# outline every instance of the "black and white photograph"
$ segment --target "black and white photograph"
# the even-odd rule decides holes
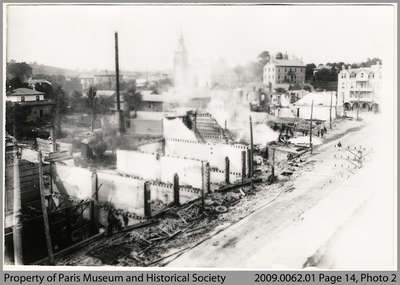
[[[396,270],[397,263],[397,4],[187,4],[38,4],[4,4],[3,51],[3,267],[9,269],[41,270],[55,268],[65,270],[134,268],[304,270]]]

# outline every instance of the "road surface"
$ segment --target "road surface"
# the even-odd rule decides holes
[[[357,239],[346,231],[346,225],[358,219],[357,224],[365,225],[373,214],[367,206],[368,214],[360,218],[357,214],[371,198],[376,196],[377,190],[385,189],[386,197],[392,197],[379,207],[387,210],[382,218],[388,223],[383,232],[393,238],[393,198],[393,158],[392,133],[390,129],[383,127],[379,115],[365,114],[366,127],[323,145],[308,159],[315,162],[312,171],[306,171],[292,181],[295,188],[291,193],[283,193],[274,202],[263,207],[247,217],[170,262],[167,266],[176,267],[218,267],[241,268],[267,268],[271,269],[286,268],[302,268],[312,266],[320,266],[326,268],[352,267],[349,263],[339,263],[344,256],[355,255],[368,248],[360,248],[352,252],[352,247],[346,247],[346,235],[351,244],[357,244]],[[355,163],[348,161],[347,156],[353,156],[343,149],[361,145],[368,154],[361,170],[351,166]],[[381,250],[375,250],[370,257],[371,263],[378,260],[376,254],[384,256],[384,265],[393,266],[393,247],[388,246]],[[381,239],[372,240],[378,244],[368,244],[379,247]],[[340,151],[336,146],[340,140],[342,147]],[[395,240],[389,238],[393,246]],[[368,258],[368,254],[364,254],[364,258]],[[367,246],[368,242],[362,244]]]

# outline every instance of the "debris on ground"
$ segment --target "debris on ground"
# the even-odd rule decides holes
[[[84,249],[79,253],[58,259],[57,264],[71,265],[75,264],[84,265],[101,265],[136,266],[144,267],[149,266],[163,266],[176,256],[190,249],[206,239],[235,223],[252,213],[259,207],[264,206],[274,201],[283,193],[293,193],[297,188],[291,180],[305,172],[314,169],[316,162],[307,154],[275,164],[275,175],[271,175],[270,164],[261,164],[256,175],[251,178],[246,178],[240,183],[220,186],[213,192],[206,194],[204,201],[198,199],[179,206],[164,203],[159,200],[151,202],[151,206],[154,220],[143,226],[139,227],[125,225],[120,232],[104,238]],[[359,156],[354,156],[356,161]]]

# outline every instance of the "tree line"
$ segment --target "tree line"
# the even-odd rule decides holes
[[[367,58],[367,60],[360,63],[331,62],[325,64],[320,64],[324,67],[320,68],[315,63],[309,63],[305,65],[305,76],[306,82],[332,82],[337,81],[338,74],[344,65],[347,68],[352,68],[369,67],[383,62],[382,60],[376,57],[371,58]],[[263,78],[263,67],[271,60],[272,56],[269,51],[265,50],[260,53],[255,60],[243,65],[238,65],[233,68],[233,71],[236,77],[236,82],[238,86],[248,83],[261,83]],[[275,56],[276,59],[284,59],[286,55],[279,51]]]
[[[62,117],[69,113],[104,114],[108,113],[114,105],[116,100],[115,96],[97,96],[89,90],[83,90],[79,77],[67,77],[63,75],[33,74],[31,66],[25,62],[9,62],[6,66],[6,92],[11,92],[16,89],[21,88],[27,88],[36,90],[44,93],[45,99],[54,101],[55,109],[51,118],[46,118],[48,122],[36,122],[31,124],[38,125],[53,124],[60,127],[55,129],[61,130],[61,123]],[[142,104],[141,95],[137,88],[134,80],[130,81],[121,81],[120,86],[121,96],[128,106],[129,110],[137,109]],[[9,128],[14,128],[15,125],[19,126],[26,125],[26,119],[29,114],[27,109],[17,105],[8,102],[6,112],[7,116],[6,121],[7,132],[15,133]],[[169,82],[161,82],[159,86],[151,86],[156,94],[157,90],[161,85]],[[96,85],[91,87],[97,89]],[[26,126],[31,128],[33,126]]]

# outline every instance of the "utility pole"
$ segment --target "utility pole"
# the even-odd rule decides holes
[[[337,110],[338,108],[338,92],[336,92],[335,99],[336,97],[335,104],[335,120],[338,116]]]
[[[94,233],[98,233],[99,223],[99,219],[98,204],[99,200],[98,193],[99,188],[98,187],[98,178],[96,170],[95,169],[92,173],[91,178],[91,182],[92,190],[91,188],[92,194],[92,199],[90,205],[90,209],[92,228],[92,232]]]
[[[50,134],[52,142],[52,152],[57,152],[57,147],[56,136],[55,138],[56,132],[54,124],[53,126],[51,126],[50,130]]]
[[[246,174],[246,151],[242,151],[241,153],[242,157],[241,155],[242,169],[242,183],[243,185],[244,181]]]
[[[271,149],[273,150],[272,155],[272,166],[271,171],[272,179],[275,180],[274,177],[275,179],[275,153],[276,149],[275,148]]]
[[[230,161],[228,156],[226,157],[225,158],[225,182],[226,184],[230,184]]]
[[[202,181],[201,194],[201,211],[203,212],[205,209],[205,183],[204,166],[204,162],[202,162],[201,165],[201,177]]]
[[[121,110],[120,94],[119,75],[119,66],[118,47],[118,32],[115,32],[115,61],[116,81],[116,87],[117,105],[117,109],[119,126],[119,130],[120,134],[121,134],[125,133],[125,129],[123,117],[123,114]]]
[[[13,217],[14,221],[13,232],[13,237],[14,259],[14,265],[23,265],[23,259],[22,238],[22,227],[23,227],[22,223],[21,202],[20,179],[19,162],[19,158],[16,150],[13,154]]]
[[[330,110],[329,108],[330,112],[329,116],[330,122],[330,129],[332,129],[332,92],[329,94],[331,94],[330,97]]]
[[[357,112],[356,119],[359,120],[359,116],[360,102],[360,93],[358,94],[357,105]]]
[[[253,134],[252,119],[250,115],[249,119],[250,127],[250,177],[252,177],[254,169],[253,168],[253,155],[254,151],[253,138]]]
[[[60,90],[56,95],[55,102],[56,100],[55,116],[53,122],[53,128],[55,128],[55,131],[53,131],[52,137],[60,136],[61,134],[61,129],[60,110],[60,92],[61,94]]]
[[[173,195],[174,205],[176,206],[180,206],[180,202],[179,183],[179,177],[177,173],[175,173],[173,177]]]
[[[310,148],[311,155],[313,150],[312,141],[312,131],[313,115],[313,99],[312,101],[311,107],[310,120],[310,127],[309,132],[310,132],[309,136]]]
[[[38,153],[39,180],[39,186],[41,201],[42,213],[44,225],[45,235],[49,261],[50,264],[53,265],[55,264],[52,244],[50,230],[49,221],[46,203],[45,199],[44,186],[43,177],[42,158],[42,154],[40,150]]]
[[[147,180],[144,184],[144,214],[147,219],[151,218],[151,196],[150,185],[148,181]]]

